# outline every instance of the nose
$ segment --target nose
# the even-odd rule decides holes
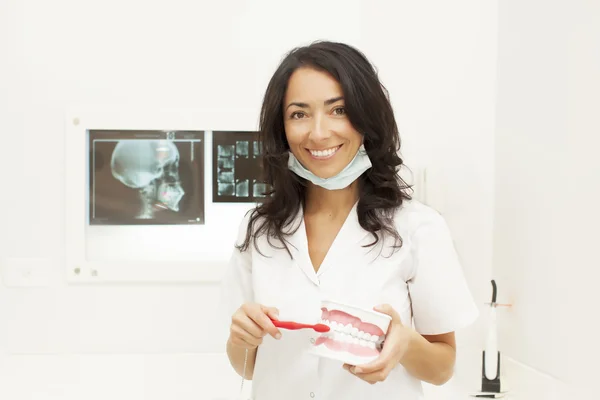
[[[309,139],[316,141],[320,141],[330,138],[331,134],[326,118],[322,116],[318,115],[313,118],[312,125],[310,130]]]

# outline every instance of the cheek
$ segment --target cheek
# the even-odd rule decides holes
[[[356,142],[360,143],[362,140],[362,136],[352,125],[348,119],[341,119],[336,121],[331,127],[333,131],[335,131],[338,136],[351,143],[355,143]]]
[[[286,138],[291,148],[300,144],[304,141],[306,135],[303,132],[303,131],[296,126],[287,126],[285,127],[286,131]]]
[[[336,130],[350,134],[353,132],[356,132],[349,119],[347,118],[340,118],[336,119],[332,119],[332,128]]]
[[[360,146],[363,140],[363,136],[353,129],[349,135],[347,136],[349,141],[356,145],[358,147]]]

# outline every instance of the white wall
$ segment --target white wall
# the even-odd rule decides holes
[[[448,219],[472,289],[480,303],[487,299],[491,262],[494,88],[496,41],[496,2],[438,0],[435,5],[416,2],[357,1],[336,2],[306,1],[301,5],[278,1],[172,2],[112,1],[97,2],[10,0],[0,3],[0,117],[4,138],[4,150],[0,163],[4,189],[0,201],[0,258],[40,257],[48,272],[46,288],[10,288],[0,285],[0,399],[101,399],[208,398],[220,388],[234,394],[239,380],[230,371],[214,330],[216,288],[213,284],[68,286],[65,282],[64,199],[64,112],[71,107],[148,107],[148,112],[161,108],[258,108],[266,83],[283,53],[294,46],[321,38],[346,41],[359,47],[374,61],[390,91],[402,131],[407,161],[411,166],[430,166],[431,201]],[[461,334],[460,341],[478,345],[478,325]],[[230,229],[223,230],[224,238],[233,237]]]
[[[427,200],[445,216],[450,225],[471,289],[481,306],[488,298],[491,269],[493,202],[493,143],[497,39],[497,6],[495,1],[480,1],[395,2],[362,2],[363,19],[362,37],[370,56],[380,68],[382,77],[388,88],[398,116],[402,138],[407,147],[406,153],[409,165],[427,165]],[[482,318],[473,328],[461,334],[459,343],[480,347]]]
[[[600,260],[597,250],[600,196],[600,162],[597,156],[600,126],[600,3],[591,1],[549,2],[530,0],[517,2],[499,2],[499,46],[497,124],[495,155],[494,276],[498,281],[500,301],[514,302],[514,308],[509,311],[500,310],[501,348],[512,364],[529,372],[530,380],[518,379],[515,385],[533,398],[548,398],[564,388],[590,393],[598,371],[597,365],[593,365],[600,355],[593,332],[597,331],[593,315],[597,315],[596,285]],[[565,398],[576,398],[572,391]]]

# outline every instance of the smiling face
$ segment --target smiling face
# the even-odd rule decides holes
[[[354,129],[345,111],[343,93],[341,86],[330,74],[305,67],[298,69],[291,75],[284,100],[284,122],[286,137],[292,153],[304,167],[317,176],[323,178],[329,178],[334,176],[344,169],[353,159],[362,143],[362,136]]]

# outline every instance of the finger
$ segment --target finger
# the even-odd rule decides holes
[[[256,338],[261,338],[265,336],[265,333],[261,327],[254,322],[251,318],[246,315],[237,315],[234,319],[232,326],[238,326],[244,331],[248,332],[252,336]]]
[[[371,373],[367,374],[353,373],[359,378],[371,383],[381,382],[385,380],[387,378],[388,374],[387,369],[380,369],[382,370],[375,371]]]
[[[262,344],[263,340],[262,338],[258,338],[251,336],[246,333],[241,335],[240,334],[239,338],[254,348],[255,347],[257,347]]]
[[[353,374],[354,374],[354,372],[355,366],[350,364],[343,364],[343,368]]]
[[[367,364],[359,365],[352,368],[353,372],[357,374],[369,374],[380,370],[384,368],[386,364],[386,360],[381,358],[379,358]]]
[[[358,374],[354,372],[353,367],[353,366],[348,364],[344,364],[344,369],[354,376],[370,384],[375,384],[378,380],[374,379],[373,374],[366,374],[368,375],[362,374]]]
[[[271,307],[261,306],[262,309],[264,313],[268,315],[271,319],[279,319],[279,312],[277,308]]]
[[[250,343],[250,342],[246,340],[246,338],[235,333],[231,333],[230,339],[231,343],[237,347],[248,349],[254,349],[258,347],[261,343],[255,344],[257,343]]]
[[[250,311],[249,317],[264,331],[271,335],[273,337],[277,339],[281,338],[281,333],[273,323],[267,314],[261,309],[257,309]]]
[[[392,354],[392,343],[389,344],[391,345],[387,347],[387,349],[384,348],[376,359],[368,363],[358,365],[353,368],[356,373],[371,373],[382,369],[391,362]]]
[[[235,325],[231,327],[231,334],[232,338],[237,338],[255,347],[261,344],[263,340],[262,337],[257,337],[248,332],[242,328]]]
[[[233,338],[240,338],[245,340],[252,344],[256,344],[256,343],[263,338],[259,337],[256,337],[249,333],[243,328],[238,325],[232,325],[230,328],[230,336]]]
[[[383,304],[375,307],[374,306],[374,310],[390,316],[394,322],[402,322],[400,321],[400,317],[399,315],[391,305],[387,304]]]

